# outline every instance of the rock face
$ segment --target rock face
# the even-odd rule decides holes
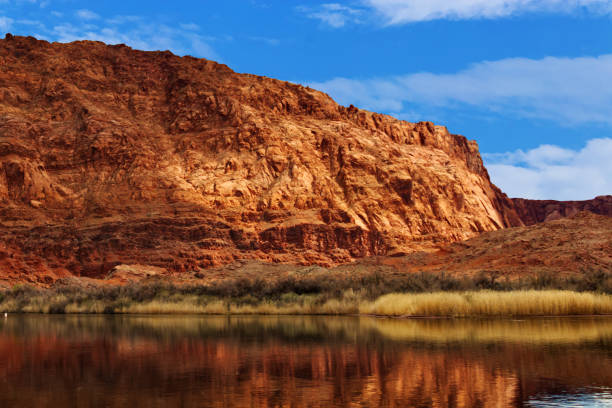
[[[514,202],[515,208],[522,221],[527,225],[532,225],[538,223],[572,216],[582,211],[589,211],[601,215],[612,217],[612,195],[600,196],[592,200],[578,201],[529,200],[517,198],[511,200]]]
[[[504,277],[512,278],[536,275],[540,273],[549,273],[555,276],[569,276],[590,271],[601,271],[612,272],[612,218],[583,211],[569,217],[519,228],[511,228],[484,233],[477,237],[461,242],[449,244],[440,251],[426,254],[415,253],[399,259],[388,258],[383,261],[404,272],[435,271],[444,271],[456,274],[473,274],[483,272],[495,272]]]
[[[239,259],[334,266],[367,256],[407,254],[415,250],[434,250],[448,243],[472,238],[483,232],[569,216],[584,209],[611,216],[611,197],[600,197],[589,202],[511,200],[491,183],[475,143],[428,122],[415,124],[354,108],[340,106],[325,94],[295,84],[234,72],[227,67],[207,60],[175,56],[168,52],[143,52],[96,42],[54,43],[7,35],[0,43],[0,279],[48,283],[69,276],[104,277],[137,268],[173,274],[227,264]]]
[[[351,107],[343,107],[321,92],[286,82],[233,72],[224,65],[201,59],[175,56],[168,52],[143,52],[96,42],[49,43],[31,38],[9,36],[0,42],[0,262],[13,273],[43,271],[51,276],[67,274],[102,276],[119,264],[151,265],[173,271],[191,270],[248,258],[277,262],[332,265],[365,256],[408,252],[414,248],[434,247],[439,243],[462,240],[482,232],[521,224],[510,200],[490,182],[475,143],[431,123],[414,124]]]

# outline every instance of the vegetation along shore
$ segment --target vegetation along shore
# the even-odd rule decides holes
[[[225,280],[205,285],[179,285],[156,281],[118,285],[93,285],[89,286],[61,285],[45,289],[22,285],[0,292],[0,311],[11,313],[101,313],[186,314],[260,314],[331,315],[362,314],[401,317],[456,317],[612,315],[612,273],[596,271],[569,278],[561,278],[545,275],[510,281],[497,281],[495,274],[483,274],[473,277],[454,278],[445,274],[424,273],[390,277],[374,273],[350,278],[335,276],[287,276],[275,280],[247,279]]]

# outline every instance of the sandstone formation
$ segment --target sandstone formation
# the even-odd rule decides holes
[[[130,280],[137,280],[151,283],[159,280],[159,275],[171,279],[175,284],[196,285],[220,284],[229,280],[235,282],[261,280],[269,282],[279,282],[291,277],[298,280],[315,281],[371,281],[372,276],[403,279],[409,274],[431,273],[436,274],[442,273],[461,279],[465,277],[506,280],[526,279],[526,283],[538,277],[573,278],[583,279],[585,273],[612,272],[612,217],[601,216],[585,211],[571,217],[530,226],[517,227],[488,232],[465,241],[443,244],[437,251],[418,251],[402,256],[379,256],[358,259],[351,263],[330,267],[273,264],[251,260],[239,260],[227,265],[210,268],[201,273],[178,273],[162,272],[157,275],[142,276],[143,267],[123,265],[116,267],[123,275],[110,274],[104,283],[121,284]],[[101,281],[79,278],[78,282],[74,279],[63,279],[57,284],[70,285],[99,285]],[[136,273],[125,274],[129,270],[141,271],[141,280]]]
[[[542,200],[531,200],[516,198],[512,199],[516,210],[519,216],[525,225],[532,225],[538,223],[572,216],[582,211],[589,211],[598,214],[612,217],[612,195],[595,197],[595,199],[582,201],[564,201]]]
[[[176,56],[168,52],[145,52],[89,41],[61,44],[8,35],[0,44],[0,267],[4,275],[13,274],[39,283],[70,275],[104,277],[117,265],[146,265],[172,272],[192,271],[241,259],[328,265],[345,263],[360,257],[408,253],[415,249],[433,249],[444,243],[465,240],[486,231],[522,225],[511,200],[491,183],[475,143],[428,122],[416,124],[338,104],[321,92],[286,82],[234,72],[227,67],[207,60]]]
[[[491,183],[475,143],[428,122],[416,124],[338,104],[321,92],[295,84],[235,72],[215,62],[163,52],[145,52],[88,41],[62,44],[9,35],[0,42],[0,284],[19,282],[46,284],[73,276],[103,278],[122,283],[154,275],[174,276],[246,260],[332,267],[366,257],[408,255],[418,250],[434,253],[425,264],[416,261],[405,268],[445,268],[444,261],[458,264],[453,269],[471,271],[492,263],[525,265],[520,251],[504,240],[514,241],[517,229],[494,234],[501,249],[489,253],[487,262],[447,244],[473,238],[484,232],[554,220],[586,210],[612,216],[612,195],[583,202],[563,202],[510,199]],[[563,245],[545,238],[553,223],[538,230],[544,241],[558,249]],[[485,245],[486,237],[460,245]],[[552,263],[566,259],[546,252]],[[471,263],[459,259],[465,255]]]
[[[405,272],[434,271],[439,272],[444,271],[455,274],[477,274],[483,272],[499,273],[500,277],[515,278],[549,273],[554,276],[569,276],[591,271],[595,272],[599,271],[612,272],[612,218],[584,211],[570,217],[525,227],[511,228],[484,233],[477,237],[462,242],[452,243],[434,253],[417,253],[394,260],[390,258],[383,262]]]

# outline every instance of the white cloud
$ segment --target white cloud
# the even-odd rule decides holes
[[[363,11],[336,3],[326,3],[314,8],[303,6],[297,7],[298,11],[305,13],[307,17],[321,21],[321,22],[334,28],[339,28],[344,26],[350,22],[360,22],[359,16]]]
[[[367,20],[371,22],[381,22],[385,25],[392,25],[405,24],[443,19],[451,20],[490,19],[506,18],[518,15],[534,13],[570,14],[587,13],[598,15],[605,15],[612,14],[612,0],[358,0],[350,7],[336,3],[327,3],[315,7],[299,6],[298,10],[305,13],[308,17],[319,20],[325,24],[335,28],[342,27],[349,23],[361,23]]]
[[[183,54],[191,54],[200,57],[205,57],[209,59],[213,59],[219,62],[221,59],[214,50],[207,42],[205,38],[197,34],[188,35],[188,40],[190,43],[190,48],[192,51],[191,53],[187,52],[183,52]]]
[[[27,4],[35,4],[40,0],[0,0],[0,4],[14,3],[18,5]],[[45,7],[48,2],[49,1],[45,0],[40,3],[45,3]]]
[[[552,13],[573,13],[584,11],[602,14],[612,13],[612,0],[362,0],[363,5],[371,8],[389,25],[444,19],[460,20],[467,19],[491,19],[507,17],[520,14],[539,12]]]
[[[194,23],[182,23],[184,24],[179,24],[180,27],[185,30],[197,31],[200,29],[199,25],[198,25]]]
[[[0,16],[0,32],[8,32],[10,29],[12,25],[13,21],[11,18]]]
[[[107,24],[114,25],[118,25],[130,23],[135,23],[143,21],[143,18],[139,16],[129,15],[119,15],[105,20]]]
[[[426,107],[445,108],[469,107],[519,117],[546,119],[565,124],[574,124],[590,122],[612,125],[612,88],[607,85],[612,75],[612,54],[595,57],[571,58],[548,57],[538,60],[515,58],[477,63],[462,71],[449,74],[417,73],[385,78],[359,79],[336,78],[328,81],[308,84],[314,88],[323,90],[343,104],[353,104],[370,110],[400,112]]]
[[[47,36],[60,42],[69,42],[79,40],[91,40],[100,41],[110,44],[126,44],[134,48],[144,50],[169,50],[180,55],[190,54],[195,56],[221,60],[209,43],[212,38],[201,35],[191,26],[186,29],[179,27],[171,27],[167,25],[147,21],[137,16],[117,16],[106,20],[101,25],[63,23],[55,26],[50,30]]]
[[[0,15],[0,31],[14,30],[20,34],[25,33],[50,41],[69,42],[80,40],[89,40],[100,41],[110,44],[126,44],[134,48],[153,51],[160,50],[170,50],[179,55],[190,55],[213,59],[219,61],[221,59],[210,44],[223,39],[202,35],[200,26],[192,22],[171,24],[162,23],[157,20],[140,16],[129,15],[101,16],[91,10],[83,8],[64,13],[52,10],[47,13],[51,18],[46,22],[24,18],[15,20],[11,18]],[[46,6],[50,4],[50,0],[0,0],[0,4],[5,3],[18,5],[23,4]],[[36,32],[32,31],[35,26]]]
[[[99,15],[92,11],[86,9],[76,10],[76,16],[84,20],[93,20],[98,19],[101,17]]]
[[[521,150],[499,154],[484,154],[485,164],[491,176],[492,181],[511,197],[519,197],[535,199],[578,200],[592,198],[599,195],[612,194],[612,138],[601,138],[588,141],[585,147],[579,150],[567,149],[552,145],[543,145],[539,147],[525,152]]]
[[[340,103],[346,105],[352,104],[362,108],[377,111],[394,111],[398,112],[403,110],[404,102],[408,102],[410,97],[406,92],[407,91],[399,81],[400,77],[385,79],[379,78],[360,80],[362,79],[335,78],[331,80],[323,82],[312,82],[307,85],[327,93]]]
[[[17,20],[17,24],[25,25],[34,26],[44,27],[44,24],[40,21],[36,20],[22,19],[21,20]]]

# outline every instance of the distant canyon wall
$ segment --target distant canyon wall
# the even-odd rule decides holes
[[[589,211],[599,215],[612,216],[612,195],[598,196],[592,200],[576,201],[533,200],[517,198],[512,199],[517,214],[525,225],[531,225],[547,221],[556,220],[561,218],[570,217],[581,211]]]

